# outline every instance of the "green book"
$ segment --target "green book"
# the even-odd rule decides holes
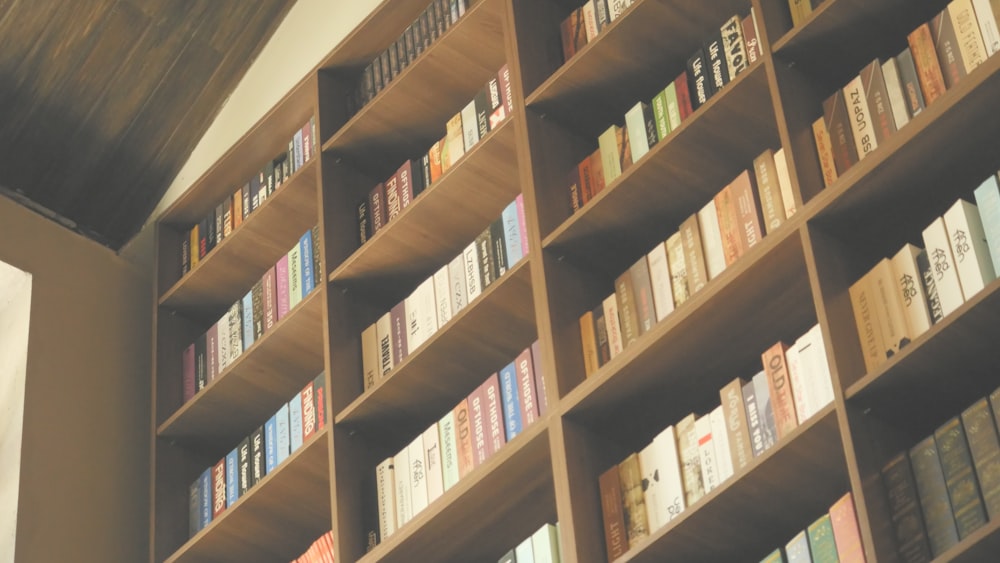
[[[986,515],[974,469],[966,434],[960,418],[956,416],[949,420],[935,431],[935,439],[946,485],[960,540],[964,538],[986,523]]]
[[[667,117],[670,130],[674,130],[680,127],[682,118],[680,111],[679,101],[676,88],[676,82],[671,82],[664,91],[666,98]]]
[[[993,520],[1000,517],[1000,441],[994,421],[994,414],[987,399],[984,397],[962,412],[962,424],[965,429],[976,475],[978,479],[985,507],[989,520]]]
[[[653,99],[652,104],[656,126],[658,139],[664,139],[671,130],[668,114],[667,103],[667,97],[666,90],[659,92]]]
[[[934,437],[931,434],[912,448],[909,453],[921,508],[924,516],[928,536],[933,556],[937,557],[958,542],[958,534],[949,499],[948,492]]]
[[[904,450],[889,460],[881,470],[882,478],[886,491],[896,539],[897,551],[905,563],[927,563],[932,559],[909,456]]]
[[[813,563],[839,563],[839,559],[833,533],[832,523],[829,514],[825,514],[809,525],[807,530],[808,534],[809,548]]]

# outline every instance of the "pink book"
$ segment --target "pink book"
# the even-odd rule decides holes
[[[538,396],[539,416],[545,415],[548,406],[547,401],[547,393],[545,385],[545,380],[540,368],[540,349],[538,339],[531,346],[532,359],[536,388]]]
[[[517,373],[522,424],[525,429],[539,417],[538,403],[531,352],[530,348],[525,348],[518,356],[515,361]]]
[[[469,422],[471,431],[474,468],[481,465],[491,456],[489,433],[486,421],[485,382],[469,395],[467,399],[469,412]]]
[[[191,345],[184,350],[182,357],[182,363],[183,401],[186,402],[194,397],[196,384],[195,379],[195,346],[193,342]]]
[[[513,94],[508,65],[504,63],[504,66],[499,70],[498,75],[500,82],[502,97],[507,116],[511,116],[513,112],[513,102],[512,98]]]
[[[316,415],[315,402],[313,396],[314,387],[312,380],[301,390],[300,395],[302,414],[302,423],[303,443],[307,440],[314,434],[317,429],[316,424]]]
[[[264,317],[264,328],[265,332],[271,329],[278,319],[277,314],[276,287],[276,266],[272,266],[263,276],[262,291],[262,297],[263,301],[262,305]]]
[[[498,374],[494,372],[483,384],[485,391],[486,421],[489,455],[496,454],[506,442],[505,427],[503,416],[503,409]]]
[[[218,359],[218,321],[206,332],[207,352],[208,362],[207,360],[208,374],[207,380],[209,384],[215,379],[219,372],[218,368],[219,364]]]
[[[277,320],[280,321],[289,312],[290,306],[289,284],[288,271],[288,255],[284,254],[278,261],[275,266],[276,298],[276,306]]]
[[[519,193],[515,199],[516,203],[517,215],[520,232],[520,240],[522,252],[522,256],[527,256],[529,248],[524,205],[523,198],[523,194]]]

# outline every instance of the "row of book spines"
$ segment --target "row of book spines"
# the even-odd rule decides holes
[[[832,383],[819,325],[815,325],[798,339],[792,348],[780,342],[762,354],[763,369],[749,381],[737,377],[720,390],[720,405],[707,414],[698,417],[692,413],[665,429],[649,444],[600,476],[599,483],[609,561],[620,556],[646,536],[665,525],[709,492],[720,485],[833,400]]]
[[[189,533],[192,537],[233,505],[255,485],[275,469],[325,425],[328,409],[328,403],[324,373],[320,373],[287,403],[282,405],[265,423],[256,429],[223,458],[203,472],[189,487]]]
[[[792,539],[766,556],[760,563],[815,563],[840,561],[854,563],[865,563],[866,559],[852,494],[849,492],[834,503],[828,511],[795,535]]]
[[[379,183],[358,204],[359,241],[362,245],[402,212],[414,199],[435,182],[491,131],[500,125],[512,112],[512,92],[509,69],[506,63],[461,111],[447,121],[445,137],[435,142],[426,153],[417,159],[407,160],[391,177]]]
[[[182,276],[198,265],[202,259],[236,229],[297,171],[316,154],[317,133],[315,115],[293,135],[286,151],[266,163],[263,167],[232,194],[216,205],[202,221],[191,227],[181,244],[181,272]]]
[[[576,52],[580,50],[608,26],[619,18],[629,6],[633,4],[635,0],[587,0],[579,7],[575,9],[560,23],[560,32],[564,62],[569,61]]]
[[[335,563],[334,539],[332,530],[327,532],[314,541],[308,549],[300,556],[289,563]]]
[[[781,226],[795,210],[790,191],[779,186],[788,184],[787,173],[780,172],[784,167],[784,152],[780,153],[781,166],[776,164],[776,153],[768,149],[754,160],[754,170],[742,172],[701,209],[682,223],[676,232],[641,257],[615,280],[615,291],[594,309],[583,314],[579,320],[586,375],[592,374],[639,338],[762,240],[765,234]]]
[[[829,186],[852,166],[886,142],[896,132],[1000,48],[1000,35],[995,14],[989,0],[954,0],[937,15],[908,34],[906,47],[900,53],[881,62],[877,58],[865,66],[859,74],[823,102],[823,116],[812,123],[813,134],[825,186]]]
[[[801,25],[816,8],[820,5],[822,0],[788,0],[789,8],[793,27]]]
[[[707,44],[711,59],[703,62],[703,51],[699,51],[689,62],[688,67],[649,102],[640,101],[624,115],[624,126],[613,124],[598,137],[598,149],[570,170],[568,184],[571,211],[576,212],[673,131],[709,98],[759,57],[759,42],[746,43],[747,29],[756,34],[754,15],[751,9],[751,14],[742,19],[735,15],[724,24],[717,35]],[[711,82],[706,75],[706,64],[712,67]]]
[[[560,563],[562,559],[562,549],[560,541],[560,531],[558,522],[555,524],[547,523],[543,525],[530,536],[522,540],[515,548],[510,550],[499,559],[497,563]]]
[[[378,539],[384,540],[476,468],[485,463],[503,447],[547,412],[547,401],[542,373],[537,340],[498,372],[491,375],[478,387],[438,421],[419,435],[396,455],[381,462],[375,469]]]
[[[891,258],[884,258],[848,288],[866,370],[870,372],[900,351],[924,332],[973,297],[997,277],[994,258],[1000,257],[1000,188],[993,174],[974,191],[979,206],[961,198],[922,231],[923,248],[908,243]]]
[[[1000,410],[1000,389],[978,400],[957,416],[951,418],[911,448],[892,457],[881,470],[899,554],[908,563],[925,562],[941,555],[965,537],[1000,515],[1000,442],[997,429],[997,414]]]
[[[354,114],[362,108],[393,81],[395,77],[413,62],[457,21],[468,10],[469,0],[432,0],[428,6],[404,31],[392,44],[372,60],[362,71],[357,84],[348,100],[348,114]]]
[[[426,342],[456,315],[523,258],[529,251],[522,195],[519,194],[490,225],[460,254],[443,266],[432,276],[421,282],[410,295],[392,308],[361,333],[363,386],[366,392]]]
[[[181,377],[183,402],[187,402],[219,376],[258,340],[315,289],[323,284],[320,241],[318,225],[301,236],[299,242],[259,279],[242,299],[232,304],[224,315],[182,352]]]

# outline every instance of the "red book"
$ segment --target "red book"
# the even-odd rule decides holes
[[[369,192],[369,202],[368,209],[370,217],[371,230],[372,236],[388,222],[387,206],[385,188],[384,184],[379,183]]]
[[[785,353],[789,346],[779,341],[762,354],[762,361],[767,378],[771,405],[774,412],[774,417],[778,439],[790,434],[797,426],[797,417]]]
[[[855,509],[852,494],[849,492],[836,502],[829,510],[838,557],[841,562],[848,563],[865,563],[866,559],[864,553]]]
[[[470,416],[470,412],[468,400],[463,398],[454,409],[456,430],[457,453],[459,472],[459,477],[462,478],[472,471],[475,467],[472,431]]]
[[[195,344],[193,343],[183,351],[182,362],[183,401],[186,402],[194,396],[196,388],[195,373]]]
[[[500,82],[500,90],[503,103],[505,110],[505,114],[508,116],[512,115],[513,109],[512,105],[513,103],[513,96],[509,70],[508,65],[504,64],[499,70],[498,75]]]
[[[494,373],[483,383],[484,393],[488,447],[492,455],[499,451],[506,442],[506,436],[501,395],[498,374]]]
[[[411,160],[406,160],[402,166],[397,171],[394,178],[398,179],[398,189],[400,200],[400,206],[401,210],[406,208],[413,200],[415,196],[413,189],[413,168]]]
[[[272,266],[264,275],[262,279],[262,302],[264,325],[265,332],[271,329],[278,320],[276,295],[277,291],[276,274],[276,266]]]
[[[681,121],[685,120],[693,111],[688,83],[687,72],[681,72],[675,80],[675,87],[678,100],[678,104]]]
[[[526,348],[518,356],[515,361],[515,365],[517,372],[517,378],[519,390],[520,411],[523,428],[526,428],[539,417],[537,394],[535,383],[534,373],[530,348]]]
[[[314,386],[311,380],[303,389],[300,393],[301,406],[302,412],[302,422],[303,442],[309,439],[315,432],[317,428],[316,424],[317,420],[315,404],[313,394]]]
[[[945,92],[945,83],[930,27],[928,23],[924,23],[911,32],[907,38],[924,98],[925,105],[929,106],[932,102]]]
[[[226,470],[225,457],[212,468],[212,508],[213,520],[218,517],[226,509]]]
[[[468,396],[468,415],[471,432],[473,461],[475,468],[481,465],[492,455],[491,442],[488,438],[485,389],[485,385],[481,385]]]
[[[385,181],[384,186],[386,206],[387,222],[391,222],[402,211],[402,202],[401,193],[399,185],[399,171]]]
[[[275,279],[276,293],[275,297],[276,309],[276,320],[279,321],[289,312],[290,306],[288,266],[288,255],[284,254],[278,261],[275,266]]]

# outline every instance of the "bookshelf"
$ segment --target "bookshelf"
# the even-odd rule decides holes
[[[866,373],[846,289],[879,259],[920,238],[920,229],[1000,165],[994,141],[999,131],[1000,57],[993,56],[825,189],[810,128],[822,112],[822,101],[870,61],[902,50],[908,32],[946,6],[948,2],[825,0],[795,29],[785,0],[640,0],[568,61],[562,62],[558,25],[580,2],[566,0],[472,0],[465,14],[363,107],[349,115],[346,102],[363,69],[423,11],[428,0],[386,0],[176,202],[157,224],[153,437],[151,561],[283,561],[295,558],[326,530],[333,529],[338,561],[494,561],[544,523],[560,521],[563,561],[606,562],[597,476],[690,412],[704,414],[718,404],[721,386],[760,371],[760,354],[777,341],[791,342],[818,322],[833,375],[835,400],[617,561],[757,561],[802,529],[847,491],[853,492],[867,560],[895,561],[895,542],[879,473],[885,462],[1000,384],[990,333],[998,321],[1000,280],[992,283],[876,370]],[[697,211],[764,150],[781,148],[787,156],[797,213],[597,371],[585,376],[578,320],[613,291],[615,278]],[[379,462],[394,454],[537,339],[548,413],[369,552],[365,516],[375,509],[364,487]],[[730,16],[754,9],[764,54],[575,214],[569,208],[567,171],[597,148],[597,136],[638,100],[648,100],[683,71],[689,54]],[[362,385],[361,332],[465,248],[520,193],[524,200],[529,253],[368,391]],[[182,401],[180,354],[310,228],[319,224],[323,283],[194,398]],[[188,535],[188,485],[321,371],[325,373],[329,399],[326,427],[204,530]],[[357,204],[376,184],[445,135],[445,125],[505,63],[510,68],[514,112],[365,244],[358,243]],[[182,277],[178,257],[185,232],[285,145],[293,132],[315,114],[321,150],[196,267]],[[947,552],[940,560],[979,561],[1000,542],[997,522],[990,522]]]

